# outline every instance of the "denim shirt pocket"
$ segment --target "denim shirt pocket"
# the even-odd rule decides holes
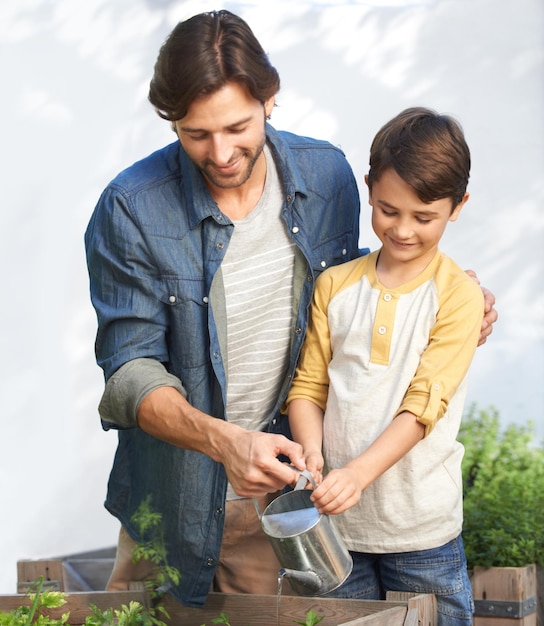
[[[185,375],[187,370],[200,367],[208,363],[209,359],[208,298],[203,277],[189,278],[169,275],[161,277],[159,297],[165,306],[167,311],[168,326],[167,333],[177,339],[169,342],[170,367],[173,373],[179,376]]]
[[[352,246],[351,241],[353,237],[352,233],[347,232],[323,242],[311,248],[311,258],[309,261],[315,277],[329,267],[341,264],[351,259],[349,252]]]

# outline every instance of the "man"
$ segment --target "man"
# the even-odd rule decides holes
[[[314,279],[325,268],[359,256],[359,196],[354,176],[341,151],[327,143],[275,131],[268,123],[279,87],[279,76],[246,23],[226,10],[201,14],[177,25],[160,51],[150,89],[149,99],[161,117],[171,122],[179,140],[126,169],[104,191],[85,232],[92,300],[98,315],[97,360],[105,372],[106,386],[99,410],[104,428],[119,428],[119,443],[109,483],[106,506],[122,523],[117,562],[109,588],[124,588],[136,575],[130,566],[130,545],[141,538],[130,518],[143,500],[151,496],[151,507],[162,515],[169,564],[181,570],[181,581],[169,591],[182,603],[192,606],[202,605],[209,590],[274,593],[279,566],[261,529],[252,500],[253,496],[264,506],[268,495],[295,481],[304,464],[301,447],[282,435],[277,411],[286,395],[305,332]],[[490,293],[483,341],[496,317]]]

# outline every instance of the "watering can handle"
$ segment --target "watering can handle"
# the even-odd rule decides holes
[[[300,471],[300,475],[295,485],[294,490],[299,490],[305,488],[307,483],[310,482],[313,488],[315,489],[317,485],[311,473],[307,470]],[[257,498],[254,496],[253,500],[259,519],[263,518],[262,517],[262,512]]]
[[[298,490],[306,487],[306,485],[309,481],[313,489],[315,489],[317,485],[311,473],[307,470],[300,471],[300,476],[295,485],[294,490]]]

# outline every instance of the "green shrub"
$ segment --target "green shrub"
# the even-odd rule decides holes
[[[486,411],[478,410],[473,404],[464,418],[459,437],[465,448],[463,465],[464,518],[463,535],[469,570],[476,565],[487,567],[522,566],[532,563],[544,566],[544,449],[535,443],[533,422],[528,421],[526,425],[511,425],[501,430],[498,412],[493,407]]]

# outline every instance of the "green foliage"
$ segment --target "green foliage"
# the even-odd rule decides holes
[[[110,608],[103,610],[94,605],[89,605],[90,613],[84,622],[85,626],[167,626],[161,618],[169,619],[168,613],[159,602],[171,584],[177,584],[180,576],[178,570],[167,565],[165,541],[163,536],[161,515],[152,511],[149,498],[142,503],[133,517],[133,521],[137,524],[143,536],[148,537],[144,543],[136,545],[132,559],[136,562],[143,558],[151,562],[155,565],[151,579],[145,582],[153,605],[149,608],[133,600],[127,605],[123,604],[120,609]],[[58,609],[66,603],[65,593],[43,590],[44,578],[39,578],[29,593],[30,606],[21,606],[9,612],[0,612],[0,626],[68,626],[69,613],[65,613],[59,618],[55,619],[45,613],[45,609]]]
[[[0,626],[28,626],[32,625],[43,626],[62,626],[66,624],[70,614],[64,614],[58,619],[50,618],[43,610],[50,609],[54,609],[62,607],[66,602],[64,594],[54,591],[43,591],[44,580],[41,576],[35,583],[28,595],[30,599],[30,606],[20,606],[9,612],[0,612]]]
[[[463,464],[464,516],[463,536],[469,569],[477,565],[485,567],[523,566],[532,563],[544,566],[544,449],[534,444],[534,425],[529,420],[525,426],[511,425],[502,431],[498,412],[491,407],[488,411],[478,410],[473,404],[464,418],[459,437],[466,449]]]
[[[9,612],[0,612],[0,626],[69,626],[69,612],[62,614],[60,618],[54,618],[47,614],[47,609],[57,609],[66,604],[65,594],[61,592],[43,590],[43,576],[35,582],[35,591],[29,592],[30,606],[21,605]],[[94,605],[90,606],[90,614],[85,618],[84,626],[167,626],[164,622],[157,618],[157,609],[148,609],[138,602],[131,601],[128,606],[123,604],[120,609],[109,608],[103,611]]]
[[[163,531],[161,514],[153,511],[151,507],[151,499],[149,495],[140,505],[131,520],[138,526],[140,537],[145,537],[144,541],[136,544],[133,550],[132,558],[135,563],[144,559],[154,564],[153,574],[150,580],[145,583],[153,601],[160,600],[170,586],[179,584],[180,574],[176,568],[168,565],[166,543]]]
[[[315,626],[324,619],[324,616],[318,616],[313,609],[306,613],[306,618],[304,622],[297,621],[293,622],[302,626]]]

